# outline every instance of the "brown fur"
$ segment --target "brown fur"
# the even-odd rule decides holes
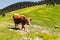
[[[22,30],[24,27],[24,31],[25,29],[24,25],[26,24],[29,25],[31,20],[29,17],[28,19],[23,15],[15,14],[14,13],[13,18],[15,25],[15,29],[17,25],[18,27],[18,24],[21,24],[22,26]]]

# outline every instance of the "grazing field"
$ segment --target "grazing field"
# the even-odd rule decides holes
[[[27,8],[17,10],[10,12],[6,13],[6,16],[4,17],[0,16],[0,40],[60,40],[60,5],[57,5],[53,7],[51,6],[41,5],[37,5],[39,6],[35,6]],[[28,17],[32,18],[31,25],[25,25],[26,29],[25,31],[23,30],[17,30],[12,28],[16,27],[14,25],[13,18],[12,17],[14,13],[20,14],[26,16],[28,19]],[[17,26],[20,28],[21,28],[21,25]]]

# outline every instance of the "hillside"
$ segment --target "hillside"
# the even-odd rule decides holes
[[[0,32],[1,36],[0,34],[0,40],[23,40],[27,39],[26,40],[30,39],[34,40],[35,39],[48,40],[59,40],[60,38],[60,5],[57,5],[53,7],[51,6],[42,5],[38,6],[35,6],[31,7],[18,10],[13,11],[8,13],[7,12],[5,17],[0,16]],[[31,25],[27,26],[26,24],[26,32],[22,30],[18,31],[20,30],[14,30],[9,28],[14,27],[14,23],[12,17],[14,13],[21,14],[25,15],[27,18],[30,17],[32,18]],[[3,38],[4,38],[5,39],[3,39]]]
[[[33,6],[40,5],[44,4],[44,1],[34,2],[29,1],[25,1],[23,2],[19,2],[9,5],[8,6],[1,9],[0,11],[0,15],[4,15],[2,14],[6,13],[16,10],[25,8]]]

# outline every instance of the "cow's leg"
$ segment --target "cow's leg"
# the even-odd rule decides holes
[[[15,28],[17,28],[18,24],[15,24]]]
[[[24,24],[23,26],[22,24],[22,29],[26,30],[25,29]]]

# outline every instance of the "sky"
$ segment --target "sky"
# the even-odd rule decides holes
[[[0,9],[4,9],[3,8],[13,4],[18,2],[27,1],[35,1],[33,2],[42,1],[40,0],[0,0]]]

